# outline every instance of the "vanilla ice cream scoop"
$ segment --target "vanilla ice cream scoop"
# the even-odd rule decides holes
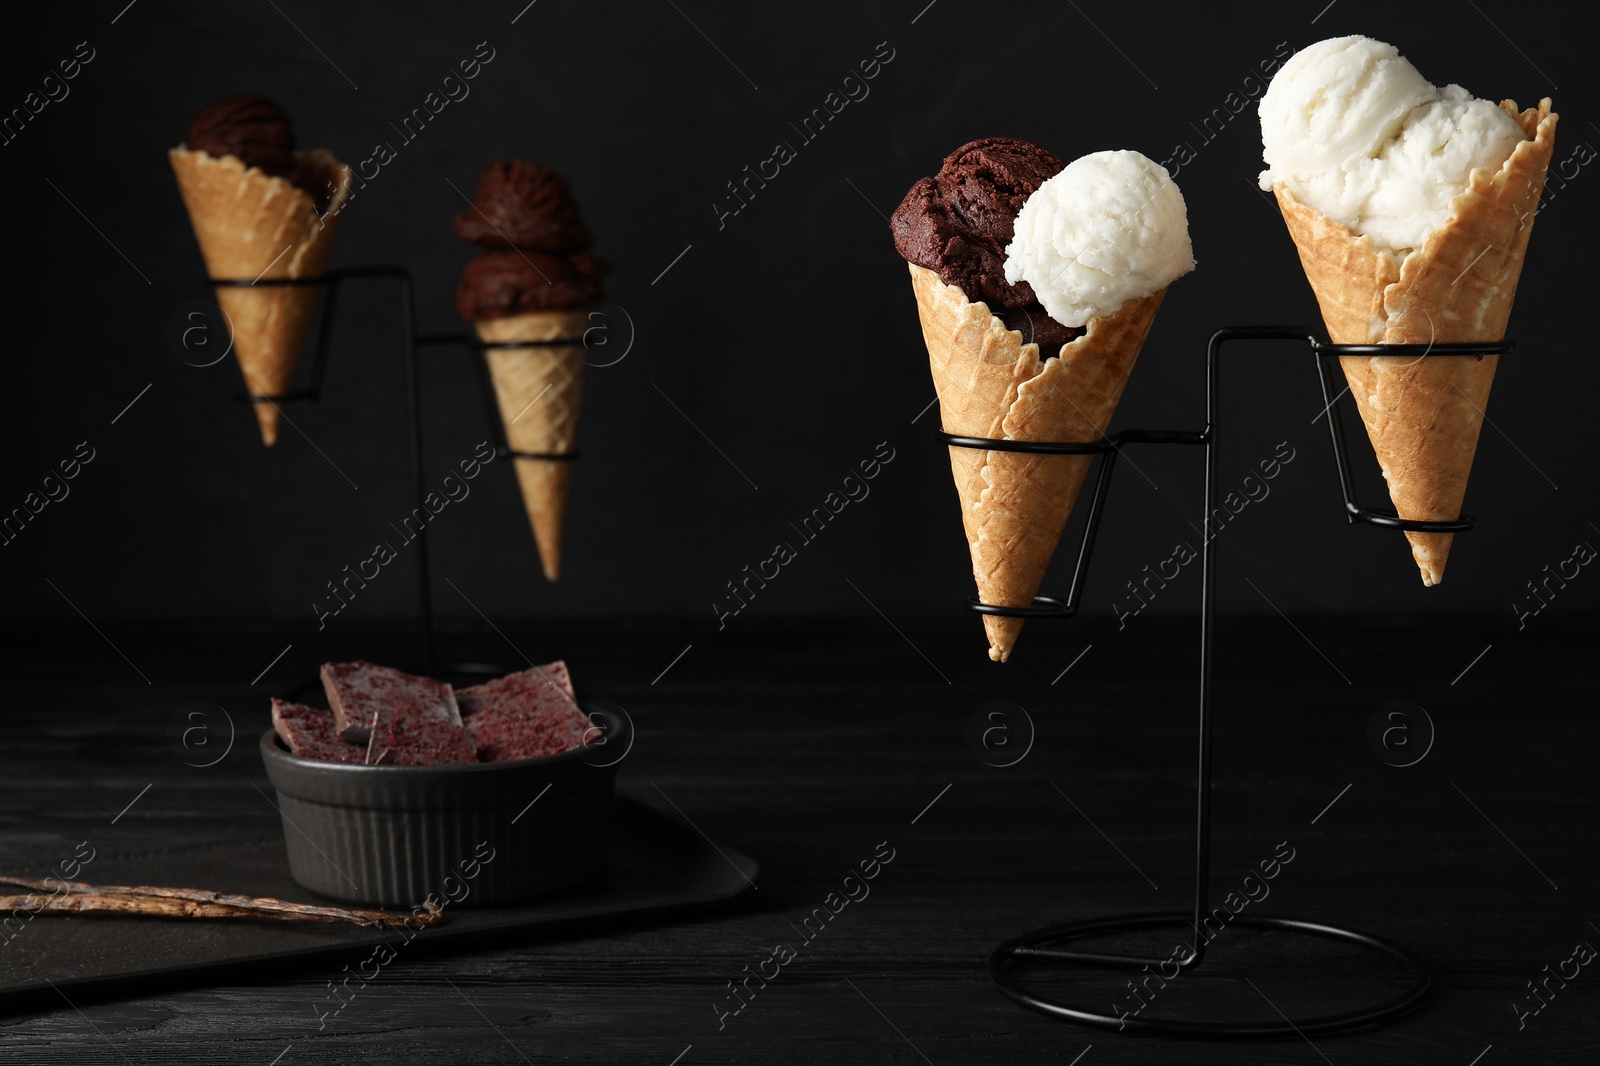
[[[1109,317],[1128,300],[1150,296],[1195,267],[1182,194],[1163,168],[1136,151],[1104,151],[1080,157],[1041,185],[1025,202],[1015,220],[1013,239],[1006,249],[1005,278],[1013,284],[1026,280],[1051,318],[1068,327],[1083,327],[1092,316]]]
[[[1366,37],[1352,36],[1321,41],[1293,55],[1274,77],[1259,105],[1265,169],[1259,183],[1266,190],[1281,182],[1298,201],[1386,248],[1402,252],[1424,245],[1429,234],[1450,218],[1450,201],[1465,190],[1473,169],[1498,170],[1525,135],[1514,119],[1491,101],[1473,99],[1461,86],[1433,87],[1393,46]]]

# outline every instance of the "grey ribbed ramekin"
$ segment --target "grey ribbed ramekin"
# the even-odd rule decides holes
[[[461,766],[423,767],[351,765],[293,756],[270,728],[261,739],[261,752],[282,818],[291,874],[296,882],[321,896],[372,905],[414,906],[432,894],[451,907],[514,903],[572,888],[598,875],[605,866],[616,766],[590,766],[587,748],[539,759]]]

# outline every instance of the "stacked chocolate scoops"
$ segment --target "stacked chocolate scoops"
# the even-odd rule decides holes
[[[318,296],[317,287],[267,284],[274,279],[317,278],[324,273],[342,210],[350,192],[351,172],[324,150],[298,154],[291,120],[281,107],[263,96],[232,96],[206,107],[193,119],[184,145],[170,150],[169,157],[210,277],[258,282],[254,285],[216,287],[217,301],[230,323],[233,348],[250,395],[268,398],[288,391]],[[253,404],[263,441],[270,446],[275,442],[281,410],[263,399]]]
[[[1265,163],[1260,187],[1273,191],[1333,342],[1340,344],[1433,344],[1501,341],[1505,333],[1552,151],[1557,118],[1547,97],[1537,109],[1473,99],[1461,86],[1434,87],[1392,46],[1363,36],[1322,41],[1295,54],[1275,76],[1260,105]],[[1498,357],[1423,356],[1341,356],[1341,364],[1401,519],[1451,522],[1459,517]],[[1406,532],[1424,586],[1440,584],[1453,540],[1449,533]]]
[[[1099,152],[1069,164],[1037,145],[1004,137],[967,143],[947,157],[936,176],[916,182],[890,221],[897,250],[908,262],[945,431],[962,436],[1054,442],[1101,442],[1169,283],[1194,267],[1184,200],[1163,169],[1136,152]],[[1021,608],[1032,604],[1092,461],[1089,455],[1045,455],[951,447],[950,457],[981,602]],[[992,661],[1008,660],[1023,619],[984,615]]]
[[[594,729],[576,703],[571,679],[564,662],[556,661],[459,691],[445,683],[365,662],[324,664],[320,674],[331,711],[273,699],[271,716],[278,735],[295,755],[319,760],[368,765],[425,766],[500,762],[558,754],[587,744]]]
[[[574,451],[584,384],[585,352],[582,341],[588,322],[587,308],[603,299],[601,279],[610,267],[588,251],[594,242],[562,177],[539,163],[514,161],[493,162],[482,172],[472,209],[454,218],[454,234],[486,249],[466,265],[457,292],[457,313],[474,324],[483,342],[533,342],[533,346],[487,348],[486,354],[510,450],[548,456]],[[547,579],[555,580],[560,572],[562,531],[574,465],[569,460],[518,457],[515,462],[519,484]]]

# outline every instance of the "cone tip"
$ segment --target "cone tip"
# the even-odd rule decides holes
[[[262,439],[265,446],[270,447],[274,445],[278,436],[279,411],[275,405],[270,403],[254,403],[255,414]]]
[[[560,542],[561,530],[558,524],[552,528],[552,517],[542,513],[535,521],[535,541],[543,574],[548,581],[554,582],[559,579],[561,568],[561,546]]]
[[[1414,560],[1419,569],[1420,576],[1425,587],[1434,587],[1441,584],[1448,555],[1449,543],[1446,539],[1445,550],[1439,552],[1432,544],[1413,542],[1412,547]]]

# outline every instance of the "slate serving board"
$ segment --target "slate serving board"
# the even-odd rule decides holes
[[[716,846],[680,821],[633,799],[617,798],[607,870],[596,881],[559,897],[519,905],[485,908],[447,907],[445,923],[412,934],[337,925],[259,921],[177,919],[110,915],[43,915],[11,927],[11,939],[0,944],[0,1015],[92,997],[102,999],[148,992],[154,985],[247,979],[321,956],[329,980],[342,977],[344,963],[354,972],[381,941],[395,946],[396,956],[496,934],[499,943],[506,932],[544,934],[705,907],[737,896],[756,880],[759,864],[734,849]],[[309,902],[318,900],[291,880],[281,836],[247,841],[96,858],[83,877],[93,883],[183,886]]]

